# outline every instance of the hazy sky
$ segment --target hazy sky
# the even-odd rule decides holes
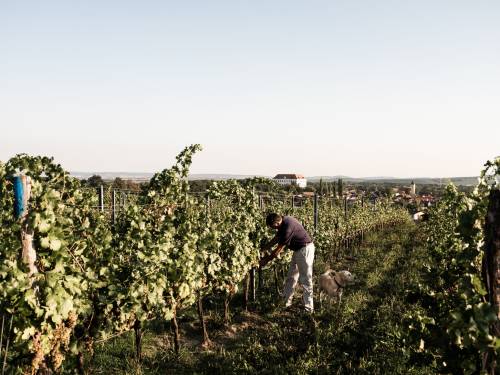
[[[0,0],[0,161],[21,152],[54,156],[67,170],[92,171],[156,171],[172,165],[175,156],[186,144],[201,143],[205,149],[195,158],[192,173],[276,174],[297,172],[307,175],[394,176],[456,176],[477,175],[485,161],[500,154],[500,1],[420,0],[235,1],[49,1]]]

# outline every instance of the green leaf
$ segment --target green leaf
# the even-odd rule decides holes
[[[58,251],[61,247],[62,243],[61,240],[57,239],[51,239],[50,242],[50,249],[54,251]]]

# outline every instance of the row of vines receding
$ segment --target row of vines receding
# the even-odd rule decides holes
[[[500,249],[499,217],[498,204],[500,181],[500,157],[493,162],[488,162],[480,177],[476,189],[470,194],[460,193],[454,185],[449,185],[442,199],[429,213],[429,220],[421,227],[427,239],[427,255],[422,261],[424,282],[416,285],[409,291],[409,295],[420,303],[421,307],[419,312],[409,317],[410,327],[414,339],[420,342],[419,360],[433,365],[438,373],[483,373],[496,374],[496,361],[500,354],[499,319],[498,302],[488,289],[498,284],[498,280],[488,277],[485,267],[488,259],[496,259],[495,272],[498,270],[498,253]],[[496,238],[486,235],[485,226],[494,224],[496,218]],[[492,208],[495,199],[497,209]]]
[[[340,244],[361,237],[366,231],[408,220],[408,213],[384,201],[351,207],[347,216],[345,209],[331,199],[319,201],[320,219],[314,224],[312,201],[306,200],[290,204],[289,197],[280,200],[271,194],[261,196],[256,193],[257,186],[270,183],[262,179],[213,182],[204,196],[190,194],[187,178],[193,155],[201,148],[194,144],[180,153],[174,166],[156,174],[147,185],[123,206],[111,221],[106,211],[99,210],[98,195],[83,186],[50,158],[19,155],[0,165],[0,311],[2,372],[33,374],[47,370],[61,372],[85,369],[84,358],[91,357],[94,345],[122,332],[135,330],[138,358],[140,354],[141,327],[146,320],[157,319],[171,322],[178,343],[177,316],[184,309],[196,304],[203,324],[203,298],[214,293],[224,294],[228,302],[225,311],[226,319],[230,319],[229,300],[243,286],[250,272],[255,269],[261,256],[259,249],[263,240],[271,235],[264,225],[266,212],[274,211],[297,216],[314,236],[320,256],[330,257]],[[19,174],[29,178],[30,193],[22,214],[15,214],[15,179]],[[209,344],[209,337],[204,326],[204,342]],[[287,262],[286,253],[280,262]],[[25,255],[31,251],[31,261]]]

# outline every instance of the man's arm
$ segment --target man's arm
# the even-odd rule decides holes
[[[277,233],[270,241],[261,247],[261,250],[270,250],[273,246],[277,244],[279,240],[279,237]]]
[[[276,258],[283,249],[285,246],[285,244],[279,244],[273,252],[269,255],[264,257],[260,260],[259,265],[261,268],[264,267],[267,263]]]

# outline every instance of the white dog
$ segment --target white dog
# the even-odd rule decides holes
[[[321,302],[322,292],[325,292],[332,300],[336,300],[340,303],[343,290],[346,286],[354,280],[354,276],[348,271],[334,271],[329,269],[319,276],[319,282],[320,300]]]

